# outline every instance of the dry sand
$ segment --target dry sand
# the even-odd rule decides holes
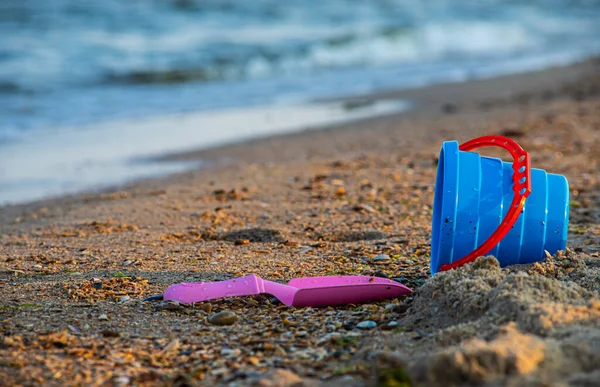
[[[0,209],[0,385],[119,385],[400,386],[469,385],[594,386],[600,381],[600,63],[592,62],[530,74],[381,95],[377,98],[410,98],[420,105],[411,113],[170,157],[215,161],[213,167],[167,178],[139,182],[119,189]],[[428,269],[431,209],[438,151],[442,140],[464,140],[484,134],[503,134],[514,138],[532,155],[532,166],[567,176],[571,186],[570,250],[535,264],[500,269],[494,258],[482,258],[467,267],[430,278]],[[282,282],[301,275],[360,274],[393,277],[417,291],[410,297],[368,304],[316,309],[290,309],[270,297],[258,296],[187,305],[144,299],[160,294],[172,283],[226,279],[251,273]],[[235,313],[233,325],[215,325],[208,322],[223,310]],[[357,326],[366,320],[376,322],[376,328],[362,330]],[[389,259],[372,260],[379,254]]]

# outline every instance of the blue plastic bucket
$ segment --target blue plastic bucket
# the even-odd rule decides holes
[[[459,144],[455,141],[443,142],[440,153],[436,181],[433,211],[431,253],[431,272],[433,276],[443,265],[455,263],[471,253],[494,233],[507,213],[515,195],[513,174],[517,173],[512,164],[495,158],[481,156],[476,153],[459,150]],[[561,175],[547,173],[543,170],[530,168],[530,193],[520,214],[504,238],[486,253],[482,254],[495,256],[502,266],[539,261],[545,257],[545,251],[552,253],[565,249],[567,237],[569,212],[569,191],[567,179]],[[504,139],[511,142],[517,146],[512,140]]]

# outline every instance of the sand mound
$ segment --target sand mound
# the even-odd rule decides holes
[[[557,325],[574,324],[590,325],[600,322],[600,301],[596,292],[587,289],[571,281],[560,281],[540,274],[548,274],[552,277],[556,277],[560,271],[554,261],[534,264],[530,272],[502,270],[494,257],[485,257],[461,269],[439,274],[426,283],[418,292],[409,313],[408,324],[422,328],[442,329],[463,324],[486,325],[488,331],[481,331],[482,337],[497,333],[497,328],[502,324],[514,321],[522,331],[545,335]]]
[[[438,274],[418,290],[405,322],[406,327],[433,332],[430,338],[434,351],[407,362],[415,383],[425,385],[461,385],[465,384],[500,385],[538,385],[543,382],[585,385],[597,379],[600,368],[600,299],[597,292],[598,269],[588,266],[582,258],[570,250],[534,264],[502,269],[494,257],[485,257],[458,270]]]
[[[566,251],[561,251],[553,256],[549,256],[542,262],[537,262],[529,266],[523,265],[516,266],[511,270],[525,270],[530,274],[539,274],[548,278],[558,279],[556,280],[574,282],[586,289],[591,290],[596,292],[600,292],[600,271],[598,267],[599,259],[593,259],[590,255],[578,254],[568,248]]]
[[[600,369],[600,332],[599,328],[571,330],[567,336],[560,339],[544,338],[522,332],[516,328],[513,322],[501,329],[497,337],[489,342],[479,339],[468,340],[459,346],[446,349],[427,358],[424,379],[429,383],[449,385],[473,384],[504,385],[538,385],[542,382],[547,382],[560,380],[565,383],[577,379],[584,385],[600,380],[594,372]]]

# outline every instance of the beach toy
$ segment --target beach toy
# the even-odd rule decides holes
[[[547,173],[543,170],[531,168],[529,156],[514,140],[500,136],[484,136],[469,141],[459,146],[457,141],[444,142],[440,152],[434,197],[431,252],[431,273],[453,269],[475,260],[482,255],[494,255],[502,266],[534,262],[543,259],[546,250],[552,254],[566,248],[569,211],[569,194],[568,183],[565,176]],[[484,157],[470,151],[476,148],[494,146],[508,150],[514,158],[513,163],[504,162],[498,158]]]
[[[385,278],[362,276],[331,276],[300,278],[292,279],[287,285],[262,279],[253,274],[234,279],[216,282],[183,283],[170,286],[163,295],[163,300],[172,300],[187,303],[198,302],[227,297],[255,295],[263,293],[267,293],[274,296],[287,306],[302,307],[308,306],[313,307],[363,302],[394,297],[411,293],[409,288],[397,282]]]

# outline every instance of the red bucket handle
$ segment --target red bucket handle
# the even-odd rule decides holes
[[[496,230],[491,234],[489,238],[473,251],[464,257],[455,262],[441,266],[440,271],[445,271],[453,269],[474,261],[479,257],[485,255],[495,247],[506,235],[514,225],[523,209],[526,199],[530,195],[531,191],[530,156],[525,150],[512,139],[501,136],[485,136],[473,139],[459,146],[459,150],[464,151],[469,151],[481,147],[496,146],[508,150],[511,154],[513,158],[513,186],[514,196],[508,212],[503,220]]]

